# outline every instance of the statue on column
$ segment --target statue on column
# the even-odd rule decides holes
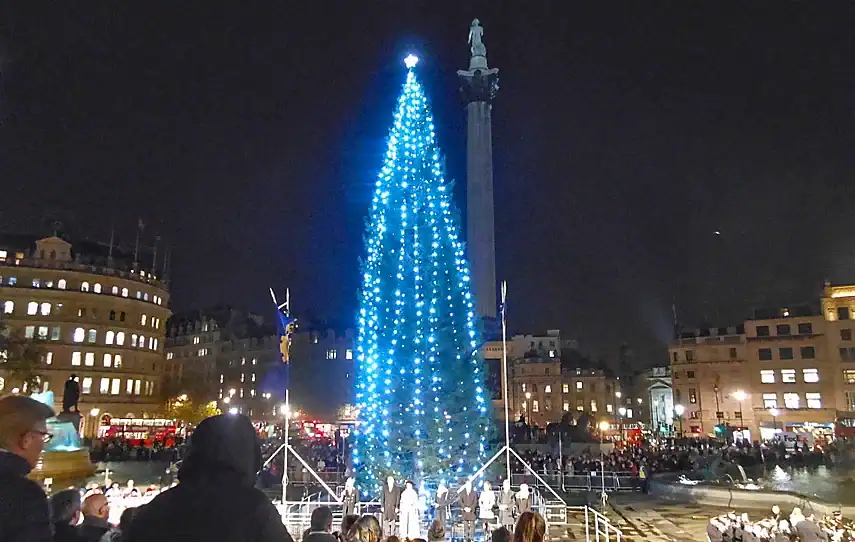
[[[480,21],[476,18],[471,22],[468,40],[471,46],[470,50],[473,57],[478,56],[486,56],[486,48],[482,41],[483,31],[483,27],[480,26]]]

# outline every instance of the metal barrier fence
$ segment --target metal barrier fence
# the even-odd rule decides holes
[[[575,490],[598,491],[604,490],[608,492],[619,491],[638,491],[641,487],[640,478],[630,472],[601,472],[572,475],[546,474],[540,475],[543,480],[555,490]],[[516,487],[523,483],[527,484],[531,487],[542,488],[543,484],[531,474],[512,474],[512,485]]]
[[[640,478],[630,472],[606,471],[604,477],[600,472],[569,475],[551,474],[539,474],[544,481],[554,489],[572,490],[600,491],[604,487],[607,492],[618,491],[632,491],[641,489]],[[522,474],[512,474],[512,485],[517,488],[521,483],[525,483],[532,487],[543,488],[543,484],[533,475],[529,473]],[[340,486],[344,484],[345,478],[343,474],[336,472],[320,472],[319,477],[331,486]],[[293,475],[288,484],[296,486],[313,486],[318,485],[316,480],[312,477],[299,477]]]

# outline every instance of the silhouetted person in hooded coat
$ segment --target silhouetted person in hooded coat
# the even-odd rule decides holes
[[[261,453],[258,438],[249,419],[240,415],[221,415],[205,419],[192,435],[188,454],[178,473],[179,484],[157,496],[152,502],[139,508],[124,539],[130,542],[207,542],[211,541],[232,542],[293,542],[271,500],[261,491],[254,487],[255,476],[261,466]]]

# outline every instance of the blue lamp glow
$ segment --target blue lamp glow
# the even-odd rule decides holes
[[[414,68],[418,63],[419,59],[416,55],[410,54],[404,59],[404,63],[407,68],[410,69]]]

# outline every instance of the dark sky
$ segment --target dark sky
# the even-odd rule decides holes
[[[121,241],[132,246],[137,216],[145,220],[147,242],[158,232],[172,247],[174,309],[222,302],[264,311],[267,286],[292,287],[296,310],[348,323],[354,314],[363,223],[404,69],[399,60],[412,49],[424,57],[419,72],[431,95],[449,170],[464,197],[464,116],[454,72],[468,63],[467,29],[473,16],[482,19],[490,64],[500,69],[501,89],[494,108],[495,189],[498,270],[511,286],[510,325],[521,332],[560,328],[588,351],[614,356],[624,341],[646,360],[664,361],[662,345],[670,333],[672,303],[685,323],[736,321],[756,306],[816,299],[823,280],[855,281],[855,154],[853,150],[855,91],[855,5],[850,2],[492,2],[314,2],[213,2],[103,3],[9,2],[0,12],[0,227],[15,231],[45,231],[58,217],[74,235],[107,240],[113,218]]]

